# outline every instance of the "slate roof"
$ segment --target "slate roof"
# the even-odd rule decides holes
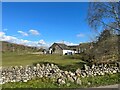
[[[71,46],[67,46],[70,48],[76,48],[80,45],[73,45]]]
[[[63,50],[70,50],[70,49],[66,44],[62,43],[54,43],[50,48],[55,46],[53,45],[57,45]]]
[[[54,43],[56,44],[63,50],[69,50],[70,49],[66,44],[62,43]]]

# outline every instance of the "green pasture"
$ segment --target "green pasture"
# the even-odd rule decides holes
[[[68,82],[67,81],[65,85],[59,85],[55,82],[51,81],[53,80],[49,78],[43,78],[39,79],[39,78],[31,80],[25,83],[21,82],[11,83],[7,83],[1,86],[4,88],[2,89],[7,88],[85,88],[94,87],[103,86],[107,85],[120,84],[120,80],[119,76],[120,74],[118,74],[120,73],[116,74],[101,76],[91,77],[81,78],[82,85],[79,85],[75,83]]]
[[[78,67],[80,68],[85,62],[79,59],[80,56],[78,55],[67,56],[59,55],[52,55],[48,54],[44,55],[40,54],[25,54],[9,53],[3,53],[2,56],[2,66],[6,67],[11,66],[16,66],[16,65],[18,66],[23,65],[21,66],[31,65],[35,65],[37,63],[53,63],[58,65],[61,69],[70,70],[74,70],[78,68]]]
[[[14,66],[18,65],[17,66],[23,65],[21,66],[31,65],[35,65],[37,63],[53,63],[59,66],[59,68],[63,70],[74,71],[78,68],[81,68],[85,62],[79,59],[80,56],[78,55],[65,56],[61,55],[54,55],[46,54],[48,55],[32,54],[26,54],[20,53],[22,54],[14,53],[3,53],[2,56],[2,65],[5,67]],[[120,77],[119,79],[120,74],[118,73],[119,74],[107,75],[103,76],[89,77],[85,78],[81,78],[82,84],[83,85],[78,85],[74,83],[69,83],[69,81],[66,85],[62,85],[60,86],[56,83],[52,82],[52,80],[47,78],[43,78],[41,79],[39,78],[31,80],[26,83],[21,82],[13,83],[7,83],[1,86],[4,88],[83,88],[94,87],[101,86],[105,85],[116,84],[120,83]]]

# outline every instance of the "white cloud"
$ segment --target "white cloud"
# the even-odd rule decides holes
[[[3,30],[3,31],[7,31],[9,29],[6,28],[4,29]]]
[[[81,33],[77,34],[77,37],[84,37],[85,35]]]
[[[4,36],[6,34],[4,32],[0,32],[0,37]]]
[[[17,41],[17,38],[16,37],[8,36],[3,36],[2,41],[8,41],[13,42],[13,43]]]
[[[66,41],[59,41],[56,43],[63,43],[67,45],[71,45],[69,46],[74,45],[80,45],[78,44]]]
[[[39,44],[43,45],[46,44],[44,40],[39,40],[38,44]]]
[[[4,41],[15,42],[17,41],[17,38],[12,36],[6,36],[4,32],[0,32],[0,41]]]
[[[40,33],[36,30],[29,30],[29,33],[33,35],[40,35]]]
[[[28,36],[28,34],[27,33],[22,31],[19,31],[17,32],[24,36]]]
[[[36,41],[27,40],[16,38],[18,37],[10,36],[6,35],[4,32],[0,32],[0,41],[6,41],[18,44],[27,45],[27,46],[31,46],[42,47],[40,46],[44,47],[48,47],[52,45],[52,43],[46,43],[43,39]],[[65,42],[61,41],[56,42],[59,43],[63,43],[67,45],[79,45],[71,42],[65,41],[63,41]]]
[[[0,41],[7,41],[13,43],[25,45],[29,46],[33,46],[40,47],[41,45],[48,46],[45,41],[41,39],[42,40],[37,41],[33,41],[21,39],[19,39],[15,37],[11,36],[7,36],[4,32],[0,32]]]
[[[70,42],[65,41],[63,42],[67,45],[78,45],[78,44]]]

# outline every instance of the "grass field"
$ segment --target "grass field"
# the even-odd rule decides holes
[[[82,84],[83,85],[79,85],[74,83],[70,83],[68,81],[67,84],[63,85],[61,85],[59,86],[56,82],[52,82],[52,80],[47,78],[37,79],[31,80],[26,83],[21,82],[11,83],[7,83],[2,86],[4,88],[86,88],[93,87],[102,86],[116,84],[120,84],[120,80],[119,76],[120,74],[114,74],[110,75],[100,76],[93,77],[81,78]],[[69,83],[69,85],[68,87],[68,83]]]
[[[65,70],[75,71],[78,68],[82,67],[82,65],[87,62],[85,62],[79,59],[80,56],[77,55],[73,56],[75,55],[70,56],[56,55],[46,55],[24,54],[19,55],[16,53],[3,53],[2,56],[2,65],[5,67],[11,66],[15,66],[18,65],[18,66],[22,65],[24,66],[29,65],[33,65],[37,63],[53,63],[58,65],[60,69]],[[78,85],[74,83],[70,83],[70,85],[69,86],[65,85],[60,86],[55,83],[54,83],[49,79],[45,78],[41,79],[38,78],[34,80],[31,80],[26,83],[19,82],[15,83],[7,83],[1,86],[4,88],[83,88],[99,86],[114,84],[116,84],[120,83],[120,77],[119,79],[120,74],[118,73],[119,74],[107,75],[103,76],[89,77],[85,78],[81,78],[82,84],[83,85]]]
[[[3,53],[2,56],[2,64],[4,67],[13,66],[19,65],[17,66],[24,65],[22,66],[28,65],[32,65],[38,63],[52,63],[56,64],[62,69],[68,70],[72,70],[72,71],[78,68],[79,67],[81,67],[85,62],[79,59],[79,56],[70,56],[56,55],[52,55],[46,54],[48,55],[33,54],[23,54],[19,55],[16,53]],[[78,59],[74,59],[77,57],[78,57]]]

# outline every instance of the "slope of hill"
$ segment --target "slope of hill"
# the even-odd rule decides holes
[[[105,39],[101,41],[98,41],[97,44],[96,42],[92,51],[92,54],[94,54],[94,58],[95,58],[97,62],[100,61],[104,62],[111,61],[111,62],[114,61],[118,60],[118,56],[119,54],[118,50],[119,46],[118,39],[119,36],[115,35],[117,36],[112,36]]]
[[[2,43],[0,46],[1,48],[2,46],[2,50],[3,54],[5,52],[35,52],[39,49],[36,47],[25,46],[23,45],[17,44],[4,41],[0,41],[0,43]]]

